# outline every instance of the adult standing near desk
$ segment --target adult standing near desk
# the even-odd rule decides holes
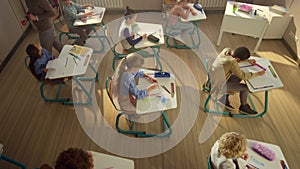
[[[39,32],[39,36],[40,42],[43,48],[45,48],[51,55],[52,53],[52,46],[58,51],[60,52],[63,46],[56,38],[56,34],[53,27],[52,17],[55,16],[55,12],[50,3],[48,0],[25,0],[27,6],[29,10],[28,11],[28,17],[34,24]]]
[[[245,47],[239,47],[234,51],[229,48],[225,48],[217,57],[212,66],[210,71],[210,75],[212,87],[212,92],[216,98],[219,94],[223,94],[222,98],[217,101],[224,107],[230,110],[234,110],[234,108],[230,105],[229,100],[229,95],[224,93],[227,91],[236,91],[240,92],[240,102],[241,104],[239,108],[240,113],[247,114],[257,114],[257,112],[251,109],[247,103],[247,99],[249,91],[246,84],[239,83],[242,80],[246,80],[260,75],[264,75],[265,71],[261,71],[256,73],[251,73],[253,72],[246,73],[241,70],[237,62],[243,61],[247,61],[252,64],[255,64],[255,60],[249,59],[250,55],[249,50]]]
[[[71,33],[72,32],[78,34],[80,37],[75,43],[82,46],[84,45],[87,38],[88,38],[88,34],[92,31],[92,27],[88,25],[80,26],[73,26],[74,21],[77,19],[85,20],[88,16],[92,16],[93,14],[93,12],[92,11],[84,13],[81,14],[82,10],[86,9],[88,7],[94,8],[94,6],[90,4],[80,5],[71,1],[72,0],[63,0],[64,4],[64,7],[63,11],[64,11],[67,24],[68,27]]]

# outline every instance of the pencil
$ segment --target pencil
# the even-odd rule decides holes
[[[160,86],[171,95],[171,92],[163,85]]]

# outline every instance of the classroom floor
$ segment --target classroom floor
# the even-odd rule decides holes
[[[205,68],[203,63],[191,49],[170,49],[162,46],[163,54],[167,52],[174,54],[189,67],[195,78],[197,88],[192,88],[199,102],[195,103],[197,107],[196,115],[195,123],[182,141],[166,152],[149,158],[133,158],[136,169],[207,169],[207,163],[206,159],[214,142],[224,133],[230,131],[240,132],[250,139],[271,143],[280,146],[291,169],[297,168],[300,157],[300,149],[299,145],[300,135],[299,125],[300,115],[300,92],[299,88],[300,80],[300,69],[280,40],[263,40],[259,49],[254,56],[268,58],[276,70],[284,85],[282,88],[269,91],[269,102],[268,113],[262,118],[248,119],[209,115],[203,111],[203,105],[208,93],[202,92],[202,84],[206,78]],[[36,31],[31,30],[0,75],[0,94],[2,98],[0,104],[0,141],[4,146],[5,155],[23,163],[30,169],[48,162],[52,167],[59,152],[70,147],[80,147],[103,153],[112,154],[99,146],[89,137],[82,128],[76,115],[74,107],[55,103],[45,103],[40,96],[38,83],[24,66],[25,48],[30,43],[38,42],[38,35]],[[233,49],[242,45],[253,50],[258,40],[250,37],[224,33],[220,46],[216,48],[216,44],[223,15],[219,13],[208,12],[206,20],[198,23],[199,27],[211,41],[217,52],[228,46]],[[108,125],[114,127],[114,120],[117,113],[114,109],[105,93],[105,78],[112,75],[113,71],[111,67],[113,54],[109,52],[104,57],[98,68],[99,80],[95,86],[95,90],[98,105],[105,115]],[[174,69],[181,70],[183,66],[171,59],[164,59],[168,56],[161,56],[164,69],[169,70]],[[257,109],[261,110],[264,99],[264,93],[255,93],[254,101],[258,105]],[[122,14],[105,14],[104,23],[112,21],[122,16]],[[165,112],[172,124],[176,119],[178,114],[176,110]],[[62,91],[62,95],[71,97],[72,90],[70,82]],[[111,142],[112,146],[122,144],[126,149],[126,143],[121,140],[117,143],[108,137],[106,142]],[[0,168],[12,169],[17,168],[1,160]],[[236,95],[231,98],[231,104],[238,108],[238,96]],[[158,121],[151,125],[145,125],[146,129],[157,130]],[[210,133],[202,130],[206,127],[213,129]],[[151,66],[152,60],[145,62]],[[125,120],[121,125],[126,126]],[[184,113],[191,113],[188,109]],[[51,91],[51,87],[46,89]],[[207,124],[208,119],[211,123]],[[199,140],[200,134],[202,139]],[[69,43],[70,41],[63,41]]]

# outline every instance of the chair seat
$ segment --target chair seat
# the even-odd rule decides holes
[[[65,24],[61,27],[61,31],[67,33],[69,32],[69,29],[67,25]]]
[[[126,55],[130,53],[130,52],[124,49],[121,43],[119,43],[115,46],[115,50],[118,54],[122,54]]]

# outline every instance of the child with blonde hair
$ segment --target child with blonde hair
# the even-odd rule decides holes
[[[212,165],[214,169],[255,169],[253,168],[249,168],[248,164],[247,166],[245,160],[247,160],[249,156],[246,152],[247,148],[247,140],[245,136],[241,134],[234,132],[230,132],[223,134],[220,138],[214,145],[211,150],[211,159]]]
[[[135,112],[136,99],[141,99],[147,96],[149,92],[157,88],[157,80],[146,74],[141,70],[140,70],[142,66],[144,63],[144,58],[140,55],[136,53],[131,53],[124,58],[122,59],[115,72],[112,82],[112,86],[113,98],[114,100],[118,100],[119,106],[121,109],[127,112]],[[147,88],[142,90],[137,88],[135,80],[135,78],[138,78],[141,77],[145,78],[152,83]]]

